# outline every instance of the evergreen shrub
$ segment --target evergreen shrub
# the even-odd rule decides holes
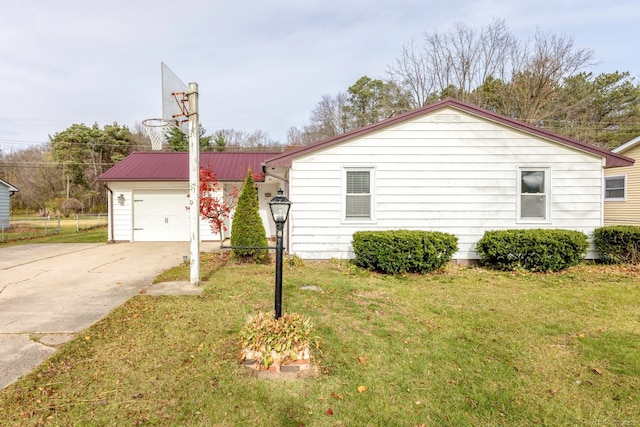
[[[614,225],[597,228],[594,232],[594,244],[596,249],[600,255],[600,261],[609,264],[640,264],[640,226],[624,225]]]
[[[589,246],[588,238],[584,233],[572,230],[550,229],[513,229],[511,230],[497,230],[485,232],[483,236],[476,244],[476,250],[482,264],[501,270],[511,271],[521,268],[531,271],[558,271],[577,264],[583,259]]]
[[[236,248],[232,249],[232,257],[248,262],[263,263],[268,260],[268,244],[265,229],[261,218],[259,214],[259,206],[252,172],[249,170],[248,175],[244,182],[243,188],[237,204],[235,214],[232,223],[230,242],[232,246],[243,247],[264,248],[266,249],[244,249]]]
[[[353,247],[355,255],[355,262],[358,266],[388,274],[400,274],[413,272],[420,273],[427,273],[441,268],[449,262],[458,249],[457,242],[457,237],[451,234],[433,231],[411,230],[387,230],[383,231],[358,231],[353,234]]]

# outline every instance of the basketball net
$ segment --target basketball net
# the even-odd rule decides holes
[[[142,122],[146,136],[150,139],[151,143],[151,149],[154,151],[161,151],[166,141],[165,137],[165,133],[171,125],[166,121],[162,119],[147,119]]]

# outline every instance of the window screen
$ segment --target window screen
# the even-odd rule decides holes
[[[346,207],[345,212],[346,218],[371,218],[371,188],[370,171],[346,171]]]
[[[625,200],[625,184],[626,176],[614,176],[610,177],[605,177],[605,199],[612,199]]]

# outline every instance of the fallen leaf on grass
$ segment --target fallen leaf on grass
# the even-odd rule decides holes
[[[362,393],[366,391],[367,389],[366,387],[361,385],[362,386],[358,386],[357,391],[358,389],[358,392]]]
[[[326,414],[330,416],[333,415],[333,412],[331,408],[328,408],[326,412]]]
[[[332,397],[336,399],[343,400],[343,395],[335,393],[336,392],[332,392],[331,395]]]
[[[601,370],[597,368],[592,368],[592,370],[595,374],[600,375],[602,374]]]
[[[363,365],[366,364],[366,360],[362,357],[361,356],[359,357],[358,358],[359,363]]]

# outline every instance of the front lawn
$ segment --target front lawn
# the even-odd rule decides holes
[[[505,273],[476,268],[450,267],[443,273],[392,277],[365,272],[345,262],[307,263],[284,271],[283,309],[312,317],[323,345],[315,355],[321,371],[320,378],[281,382],[254,379],[239,363],[238,333],[249,314],[273,309],[274,266],[216,265],[215,255],[207,255],[208,282],[203,296],[157,297],[137,295],[102,321],[89,328],[31,374],[0,393],[0,417],[6,425],[339,426],[640,425],[640,283],[637,268],[582,265],[557,274]],[[188,276],[188,266],[181,266],[171,276]],[[321,290],[302,290],[311,285]]]

